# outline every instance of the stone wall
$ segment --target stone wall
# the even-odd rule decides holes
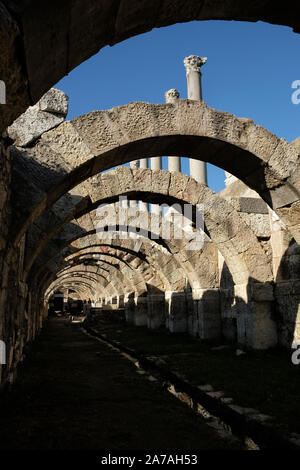
[[[289,348],[296,342],[300,342],[300,297],[299,293],[300,283],[300,247],[277,214],[266,205],[255,191],[251,190],[240,181],[227,175],[227,188],[220,192],[221,196],[228,200],[238,211],[246,222],[252,229],[256,235],[268,259],[272,264],[274,282],[266,285],[264,300],[264,309],[270,309],[272,322],[276,325],[278,345]],[[225,337],[229,339],[236,339],[237,315],[235,308],[234,286],[230,274],[220,254],[220,265],[223,269],[223,276],[221,280],[221,307]],[[269,334],[274,335],[274,329],[270,323]]]
[[[16,376],[17,366],[24,357],[24,350],[26,344],[34,339],[37,332],[41,329],[40,312],[45,313],[43,304],[28,290],[28,286],[23,280],[23,269],[26,240],[25,234],[16,248],[10,247],[10,233],[11,227],[14,223],[14,216],[11,205],[11,168],[10,151],[8,146],[9,142],[6,136],[0,140],[0,282],[0,339],[6,344],[6,364],[0,365],[0,388],[2,388],[7,384],[13,382]]]

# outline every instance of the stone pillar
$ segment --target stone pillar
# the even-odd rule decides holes
[[[147,326],[147,313],[148,309],[147,302],[147,297],[137,297],[134,299],[135,305],[135,309],[134,313],[133,322],[135,326]]]
[[[161,170],[162,168],[162,157],[160,156],[156,157],[152,157],[151,160],[151,170]]]
[[[235,297],[235,306],[237,313],[237,338],[238,344],[242,347],[253,349],[267,349],[276,346],[278,341],[277,334],[277,328],[276,323],[273,317],[274,307],[274,298],[273,285],[264,283],[256,283],[252,284],[247,284],[235,285],[234,289]]]
[[[200,69],[206,62],[208,58],[203,58],[193,55],[184,58],[184,65],[186,69],[187,82],[188,92],[188,99],[193,100],[202,100],[202,92],[201,77],[202,75]],[[197,181],[201,183],[207,184],[207,176],[206,163],[198,160],[190,159],[190,176]]]
[[[151,329],[156,329],[162,327],[160,326],[165,326],[165,320],[166,322],[165,313],[165,297],[164,293],[160,294],[148,294],[147,301],[148,299],[147,327]]]
[[[140,211],[144,211],[148,212],[149,208],[148,203],[141,201],[140,201],[139,205]],[[148,159],[146,158],[144,158],[140,160],[140,168],[143,169],[147,169],[148,167]]]
[[[161,170],[162,168],[162,157],[160,156],[156,157],[152,157],[150,160],[151,166],[151,170]],[[152,213],[156,214],[156,215],[160,216],[162,212],[160,206],[156,204],[153,204],[151,205],[152,209]]]
[[[208,340],[209,339],[220,339],[221,335],[221,324],[220,301],[220,296],[219,289],[212,288],[210,289],[195,289],[193,292],[193,297],[194,301],[198,303],[198,334],[200,339]]]
[[[118,306],[119,304],[119,309],[123,309],[124,307],[124,296],[125,298],[124,294],[120,294],[122,295],[119,295],[119,299]]]
[[[169,331],[173,333],[181,333],[187,331],[187,313],[186,296],[185,292],[177,292],[165,291],[166,309],[166,326]]]
[[[136,161],[131,161],[130,164],[130,168],[135,169],[136,169],[140,167],[140,160],[134,160]],[[129,207],[133,207],[137,208],[138,206],[138,205],[137,201],[131,200],[129,204],[131,206]]]
[[[168,170],[171,172],[180,172],[181,170],[181,164],[180,157],[178,156],[169,156],[168,159]],[[175,89],[169,89],[165,94],[166,103],[170,103],[173,104],[178,100],[180,95],[178,91]]]
[[[63,291],[63,312],[65,313],[67,309],[68,301],[68,290],[66,289],[64,290]]]
[[[135,307],[134,294],[130,293],[132,294],[125,294],[124,299],[125,318],[127,323],[132,324],[134,323],[135,309]]]
[[[186,292],[187,318],[187,330],[189,334],[195,337],[198,336],[199,332],[198,311],[198,298],[194,298],[194,296],[193,291],[188,291]]]

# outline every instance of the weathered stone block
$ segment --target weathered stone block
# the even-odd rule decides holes
[[[29,145],[44,133],[56,127],[63,122],[68,110],[68,98],[63,91],[52,89],[42,97],[42,102],[39,102],[35,105],[30,107],[20,116],[14,121],[12,125],[8,127],[8,136],[15,140],[15,145],[24,147]]]
[[[258,301],[259,302],[268,301],[270,302],[274,300],[274,289],[273,284],[267,284],[255,283],[250,286],[252,300]]]
[[[62,114],[65,118],[68,112],[68,108],[69,98],[64,92],[60,90],[55,88],[51,88],[48,92],[43,95],[39,102],[39,106],[41,111],[46,111],[50,113]]]
[[[38,105],[34,105],[36,106],[31,107],[12,124],[8,129],[8,133],[11,138],[15,140],[15,145],[24,147],[30,144],[39,137],[45,132],[57,126],[63,122],[65,118],[60,115],[56,115],[48,113],[49,112],[40,111]]]

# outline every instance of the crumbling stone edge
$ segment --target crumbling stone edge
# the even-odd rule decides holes
[[[148,369],[155,370],[165,379],[170,381],[181,391],[186,393],[194,400],[204,407],[212,414],[218,417],[231,427],[233,433],[240,437],[249,437],[257,443],[262,450],[269,449],[300,450],[300,435],[296,433],[286,433],[274,428],[275,418],[261,413],[257,410],[240,406],[234,403],[232,398],[228,397],[224,391],[215,391],[210,384],[196,386],[190,383],[186,377],[171,370],[166,366],[162,364],[158,357],[148,356],[144,356],[135,350],[124,345],[117,341],[108,338],[95,329],[86,325],[80,325],[84,330],[91,335],[99,338],[103,341],[126,353],[135,357],[143,368]]]

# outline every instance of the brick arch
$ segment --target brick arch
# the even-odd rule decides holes
[[[231,114],[210,108],[202,101],[178,100],[176,104],[163,104],[133,103],[106,111],[96,111],[64,123],[43,135],[33,149],[26,149],[26,155],[31,158],[40,166],[51,172],[51,181],[45,194],[36,205],[29,201],[28,211],[30,215],[20,221],[13,236],[15,243],[19,241],[23,234],[45,209],[49,208],[65,194],[76,186],[77,193],[81,194],[81,184],[99,172],[144,156],[171,155],[177,154],[204,160],[220,167],[236,176],[259,194],[284,222],[296,240],[300,241],[299,210],[300,201],[299,164],[299,154],[296,147],[277,137],[248,119],[238,118]],[[58,173],[58,162],[60,169]]]
[[[171,3],[166,1],[149,0],[145,2],[134,0],[105,0],[98,2],[91,0],[68,1],[62,2],[58,1],[43,3],[23,0],[16,2],[8,2],[4,0],[1,4],[1,15],[3,19],[1,30],[0,55],[3,59],[1,62],[0,75],[7,85],[7,99],[10,106],[3,110],[0,122],[0,126],[2,130],[29,105],[34,103],[51,87],[78,65],[107,45],[112,45],[131,37],[149,31],[154,28],[195,20],[217,20],[262,21],[289,26],[296,32],[300,32],[299,7],[297,3],[291,0],[279,4],[265,0],[243,3],[235,0],[202,2],[198,0],[175,0]]]

